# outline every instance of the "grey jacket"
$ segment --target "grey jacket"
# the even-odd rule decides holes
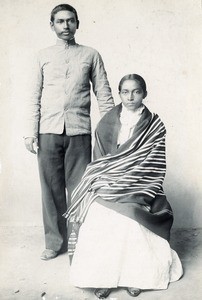
[[[36,65],[34,72],[34,77],[30,94],[28,114],[28,124],[25,136],[33,136],[37,137],[39,133],[50,133],[61,134],[65,127],[67,135],[71,136],[91,133],[90,109],[90,83],[91,81],[94,93],[98,101],[99,109],[102,116],[114,106],[114,101],[112,97],[106,73],[102,59],[99,53],[92,48],[77,44],[74,39],[68,43],[62,40],[57,40],[56,45],[44,49],[39,52]]]

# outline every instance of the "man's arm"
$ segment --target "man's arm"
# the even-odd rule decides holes
[[[92,85],[94,93],[98,101],[99,108],[101,116],[103,116],[107,111],[112,110],[110,109],[114,107],[114,102],[109,84],[107,77],[107,73],[106,73],[103,61],[100,54],[97,51],[94,57],[94,59],[92,68],[91,77]]]
[[[37,150],[38,146],[38,134],[39,130],[40,110],[41,95],[42,93],[43,80],[42,71],[40,65],[39,58],[37,58],[33,69],[33,75],[31,79],[31,85],[29,93],[29,102],[27,106],[27,110],[26,121],[27,121],[25,134],[24,138],[25,146],[29,152],[36,154],[35,145]]]
[[[35,154],[37,153],[38,145],[38,139],[37,139],[34,137],[24,137],[24,141],[26,149],[32,153]],[[36,144],[36,148],[35,146]]]

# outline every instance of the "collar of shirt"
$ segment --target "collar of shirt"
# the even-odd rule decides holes
[[[130,128],[134,127],[135,124],[139,119],[145,107],[143,104],[136,110],[135,111],[131,111],[127,110],[123,104],[122,105],[122,110],[120,116],[120,121],[122,125],[125,125],[130,127]]]
[[[59,45],[67,47],[74,45],[76,45],[75,38],[69,39],[71,40],[66,40],[60,39],[58,38],[56,42],[56,45]]]
[[[118,147],[124,143],[132,136],[133,132],[134,129],[141,116],[142,113],[145,107],[144,105],[141,105],[138,109],[134,111],[130,111],[125,108],[123,104],[122,105],[122,109],[120,117],[121,126],[117,141]]]

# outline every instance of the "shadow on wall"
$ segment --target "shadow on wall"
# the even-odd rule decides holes
[[[171,248],[175,250],[178,254],[181,260],[182,260],[183,266],[185,268],[185,272],[188,264],[190,260],[197,262],[200,255],[200,251],[202,243],[202,231],[199,229],[193,228],[195,229],[173,229],[171,233],[171,238],[170,242]]]
[[[165,192],[168,200],[173,210],[174,216],[174,221],[173,228],[201,228],[201,218],[200,216],[202,212],[202,205],[199,201],[201,192],[197,186],[197,184],[186,178],[182,178],[181,174],[177,171],[172,173],[168,172],[165,182],[164,187]],[[188,176],[188,174],[185,175]],[[176,171],[176,166],[175,169]]]

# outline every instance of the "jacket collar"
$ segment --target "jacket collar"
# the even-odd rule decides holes
[[[73,38],[69,40],[65,41],[67,40],[60,39],[58,38],[56,42],[56,45],[67,46],[76,45],[75,39]]]

